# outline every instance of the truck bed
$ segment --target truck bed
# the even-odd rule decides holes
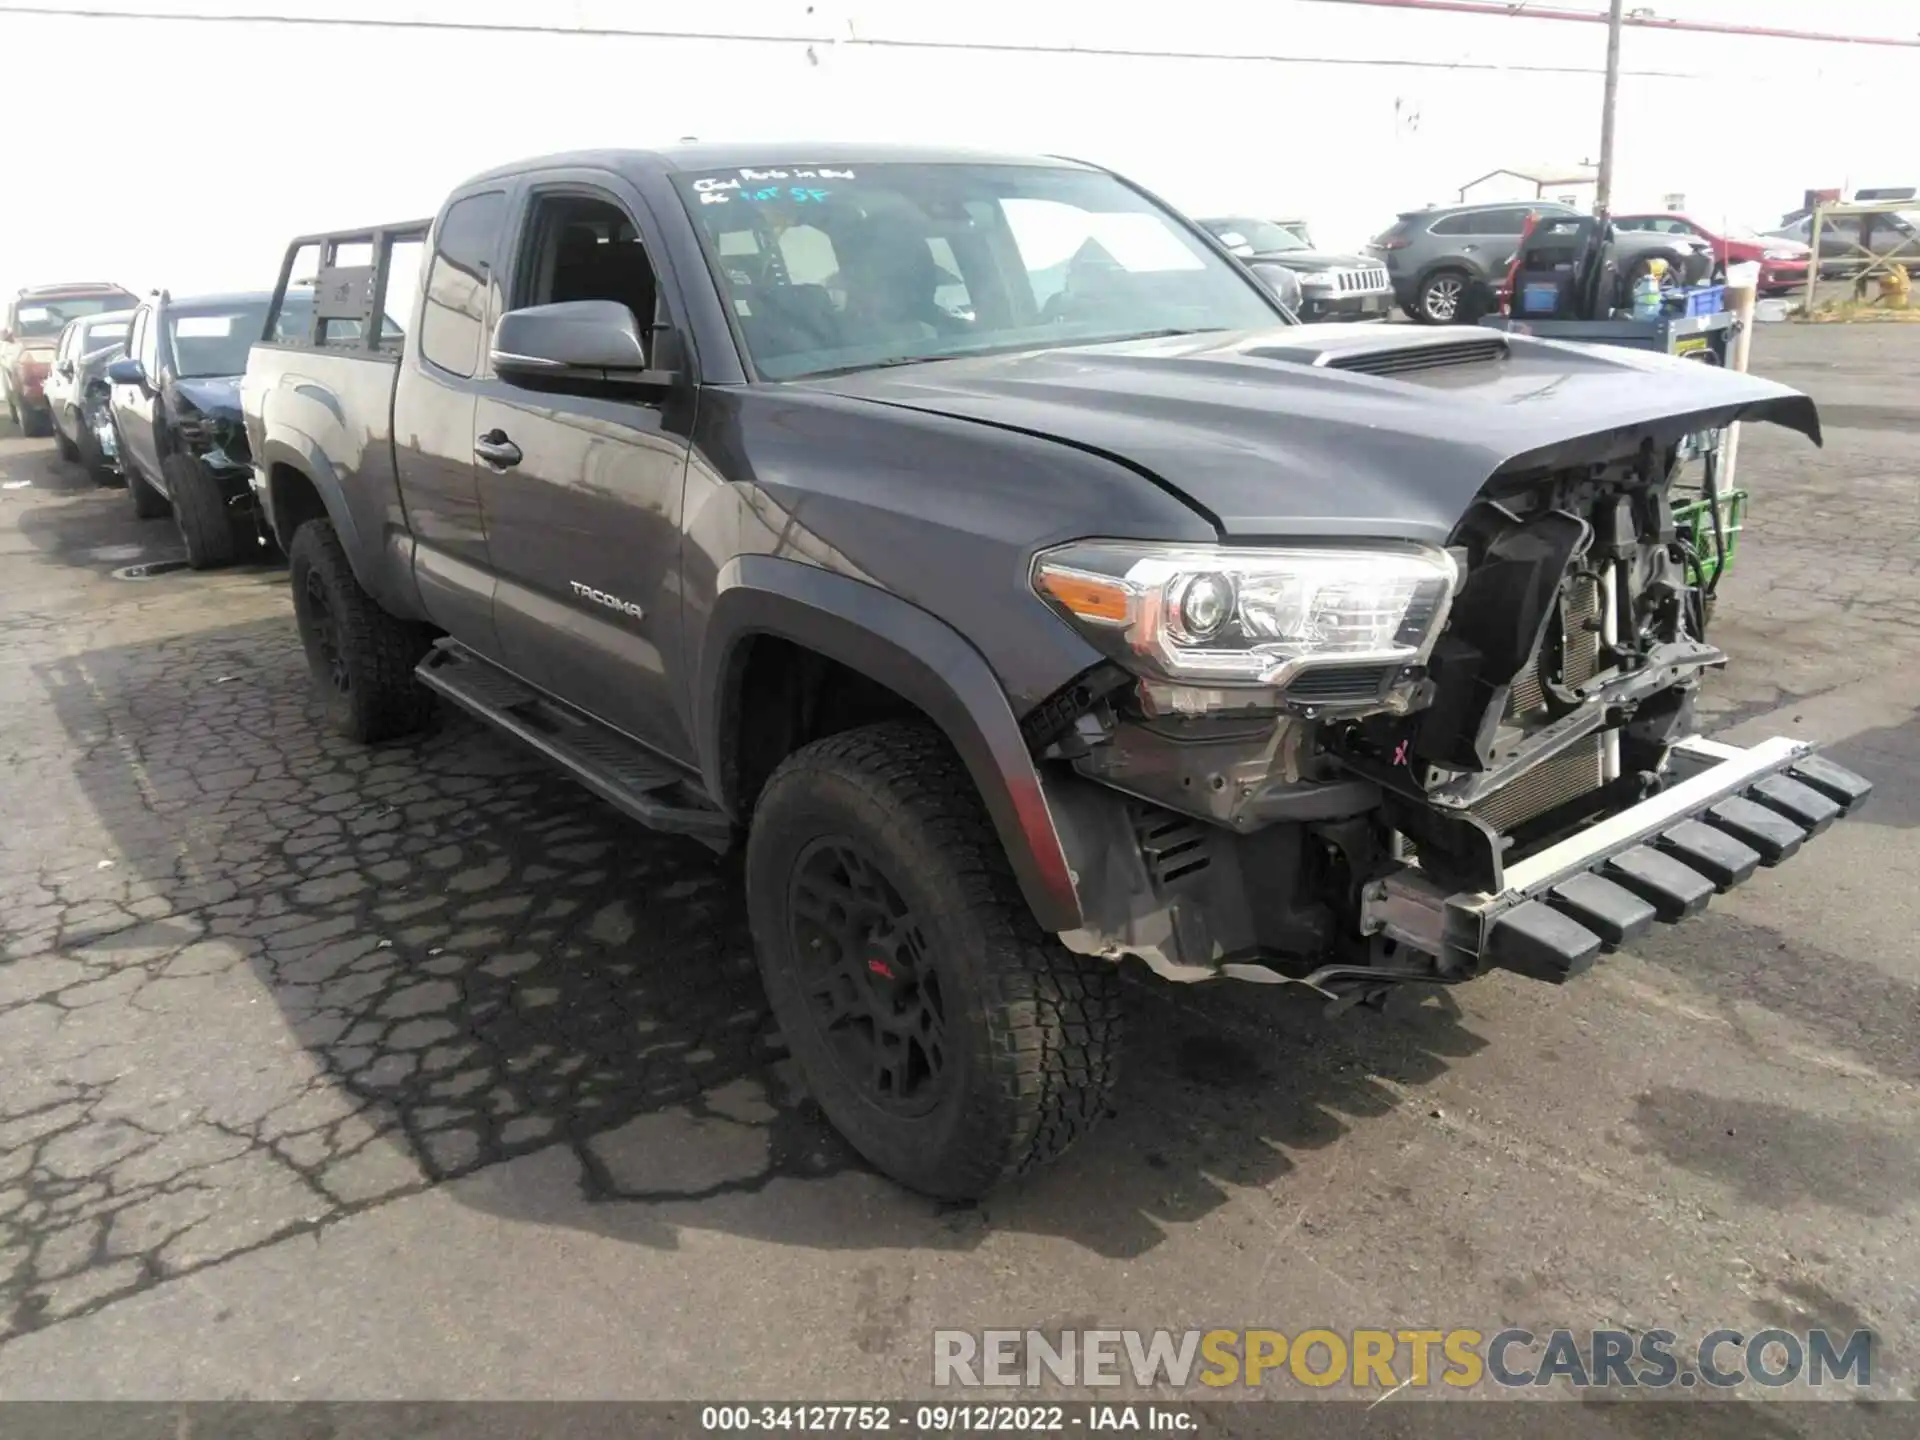
[[[358,574],[374,581],[388,577],[375,596],[402,614],[417,610],[413,596],[395,593],[391,577],[407,574],[409,566],[381,562],[381,553],[406,544],[407,526],[397,478],[393,427],[394,397],[403,354],[404,333],[383,313],[395,248],[411,241],[423,247],[431,221],[420,220],[366,229],[300,237],[286,251],[266,332],[271,336],[290,287],[312,286],[312,317],[304,332],[252,346],[242,387],[242,404],[254,469],[254,486],[272,530],[283,549],[309,514],[276,485],[276,475],[291,467],[338,487],[345,514],[335,513],[335,526]],[[311,274],[301,273],[310,255],[320,262]],[[342,264],[365,256],[371,264]]]

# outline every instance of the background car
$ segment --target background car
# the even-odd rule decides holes
[[[80,462],[98,484],[115,484],[120,478],[117,441],[112,428],[106,372],[108,364],[124,355],[134,310],[106,312],[70,322],[61,334],[44,390],[56,441],[63,459]]]
[[[1393,225],[1369,242],[1363,250],[1384,260],[1398,303],[1412,319],[1431,324],[1472,323],[1492,308],[1530,214],[1573,215],[1584,213],[1556,202],[1452,205],[1402,213]],[[1689,284],[1704,281],[1716,268],[1712,248],[1698,236],[1619,231],[1616,254],[1621,271],[1630,278],[1656,258],[1666,260],[1671,271]]]
[[[21,288],[7,304],[4,320],[0,320],[0,386],[10,418],[26,435],[43,436],[52,432],[44,391],[57,342],[65,326],[74,319],[137,305],[136,297],[118,286],[98,281]]]
[[[1386,269],[1377,259],[1356,255],[1331,254],[1313,249],[1290,225],[1251,217],[1216,217],[1198,222],[1243,260],[1282,267],[1295,273],[1301,292],[1296,311],[1304,321],[1383,319],[1393,306],[1393,291]]]
[[[108,366],[112,417],[135,514],[148,519],[172,511],[193,569],[232,562],[260,546],[238,385],[252,344],[263,337],[271,293],[217,294],[176,300],[163,292],[135,310],[125,357]],[[296,291],[310,312],[310,294]]]
[[[1616,215],[1613,220],[1617,231],[1700,237],[1712,247],[1717,261],[1722,266],[1739,262],[1758,262],[1761,267],[1759,294],[1780,294],[1805,286],[1811,248],[1801,241],[1768,235],[1735,225],[1724,225],[1715,230],[1687,215],[1669,212]]]
[[[1920,208],[1906,208],[1868,215],[1822,215],[1819,244],[1822,277],[1845,276],[1863,268],[1869,261],[1862,247],[1880,255],[1889,254],[1912,270],[1920,267]],[[1811,242],[1812,216],[1808,215],[1770,234],[1775,238],[1791,240],[1806,246]]]

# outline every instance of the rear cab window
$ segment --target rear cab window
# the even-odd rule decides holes
[[[437,233],[425,287],[420,342],[422,355],[438,368],[462,378],[471,378],[477,369],[485,322],[492,260],[506,209],[506,192],[497,190],[463,197],[448,207]]]

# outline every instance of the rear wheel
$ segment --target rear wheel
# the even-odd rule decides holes
[[[747,850],[747,901],[760,967],[775,1017],[817,1101],[840,1133],[878,1169],[910,1188],[941,1198],[971,1199],[1061,1153],[1103,1115],[1117,1071],[1121,1026],[1119,984],[1112,966],[1076,957],[1035,925],[971,781],[941,736],[923,723],[889,722],[824,738],[788,757],[768,782],[755,809]]]
[[[298,528],[289,550],[290,578],[299,633],[330,725],[340,734],[359,742],[375,742],[409,734],[425,726],[432,713],[432,695],[415,677],[414,670],[431,645],[429,630],[388,614],[360,585],[332,527],[326,520],[310,520]]]
[[[40,411],[23,405],[18,407],[18,420],[22,433],[26,436],[34,438],[43,438],[55,432],[50,411]]]
[[[236,519],[216,483],[194,457],[176,451],[161,462],[168,485],[176,525],[186,548],[189,565],[196,570],[231,564],[241,553]]]

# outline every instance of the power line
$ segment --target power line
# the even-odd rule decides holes
[[[1656,16],[1651,13],[1627,13],[1616,22],[1625,26],[1671,32],[1687,32],[1740,37],[1780,39],[1884,47],[1920,48],[1920,37],[1869,36]],[[1613,19],[1610,12],[1538,7],[1534,0],[1394,0],[1306,0],[1310,3],[1340,4],[1494,17],[1609,24]]]
[[[1599,67],[1361,57],[1159,49],[981,41],[954,41],[858,37],[837,39],[823,34],[708,32],[492,22],[450,22],[381,18],[343,18],[261,13],[221,14],[0,4],[0,16],[20,15],[89,20],[137,20],[181,23],[342,28],[517,35],[537,34],[597,38],[710,41],[878,49],[1124,58],[1579,75],[1603,75]],[[1641,78],[1703,79],[1699,73],[1663,70],[1622,71]],[[1378,3],[1382,0],[1346,0],[1350,3]]]

